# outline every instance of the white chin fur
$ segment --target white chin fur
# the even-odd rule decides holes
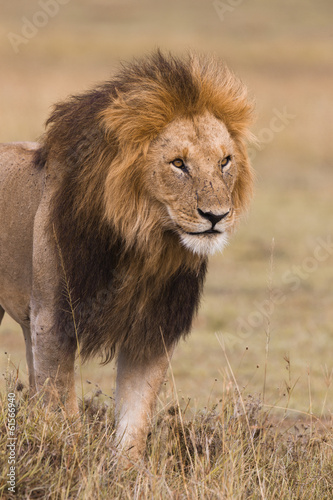
[[[228,242],[228,235],[225,233],[218,235],[201,235],[203,236],[185,234],[181,234],[181,240],[184,246],[193,252],[199,255],[206,256],[211,255],[219,251],[222,251]]]

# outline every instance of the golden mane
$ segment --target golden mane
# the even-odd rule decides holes
[[[251,137],[248,128],[252,118],[252,103],[248,100],[245,86],[220,62],[212,58],[191,55],[185,60],[163,55],[158,51],[150,57],[124,66],[121,73],[112,80],[89,92],[57,105],[47,123],[48,128],[36,157],[36,165],[46,169],[54,180],[54,190],[50,223],[50,238],[55,230],[63,259],[76,312],[83,357],[103,352],[109,360],[119,344],[125,345],[135,358],[150,349],[157,351],[161,348],[160,329],[169,345],[190,330],[193,315],[198,306],[206,267],[206,259],[194,254],[180,245],[176,236],[162,228],[160,207],[152,203],[145,193],[142,174],[149,146],[165,127],[177,117],[189,117],[202,114],[208,111],[225,124],[236,146],[238,175],[233,193],[233,204],[239,213],[245,209],[252,193],[252,173],[246,151],[246,143]],[[74,338],[72,319],[66,312],[63,283],[59,283],[57,321],[58,329],[67,337]],[[168,322],[173,306],[172,290],[186,294],[181,318],[178,313]],[[156,307],[161,308],[158,317],[153,312]],[[138,338],[142,345],[138,348]]]

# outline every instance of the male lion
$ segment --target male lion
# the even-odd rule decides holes
[[[53,388],[69,415],[78,412],[74,381],[74,363],[78,345],[82,359],[102,354],[106,362],[116,354],[118,362],[116,398],[117,440],[133,459],[142,453],[157,394],[166,372],[175,344],[190,331],[192,320],[198,306],[206,272],[207,256],[222,249],[251,196],[252,174],[246,151],[252,112],[244,86],[224,65],[212,59],[191,56],[183,60],[158,53],[126,66],[119,75],[96,89],[56,105],[40,144],[28,143],[3,144],[0,149],[0,322],[5,311],[21,325],[25,338],[30,387],[33,392],[42,388],[47,378],[52,381]]]

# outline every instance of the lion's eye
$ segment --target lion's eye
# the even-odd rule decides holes
[[[176,158],[178,159],[176,159],[171,162],[173,166],[174,166],[181,169],[185,169],[186,167],[182,159]]]
[[[224,158],[224,159],[220,161],[220,166],[222,169],[228,165],[230,163],[231,159],[231,155],[228,155],[228,156]]]

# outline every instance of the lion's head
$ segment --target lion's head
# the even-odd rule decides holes
[[[186,61],[165,57],[158,53],[143,63],[136,63],[126,70],[127,82],[117,88],[117,95],[102,113],[103,122],[111,139],[117,138],[119,150],[108,175],[105,196],[106,211],[109,217],[127,237],[131,234],[136,243],[144,238],[147,243],[147,231],[158,241],[162,232],[174,232],[184,247],[203,257],[223,248],[240,214],[246,207],[252,191],[252,174],[245,148],[246,139],[251,138],[248,128],[251,118],[252,106],[247,99],[245,88],[225,66],[216,61],[191,57]],[[114,200],[119,198],[120,193],[124,209],[119,212],[120,202],[115,209]]]

